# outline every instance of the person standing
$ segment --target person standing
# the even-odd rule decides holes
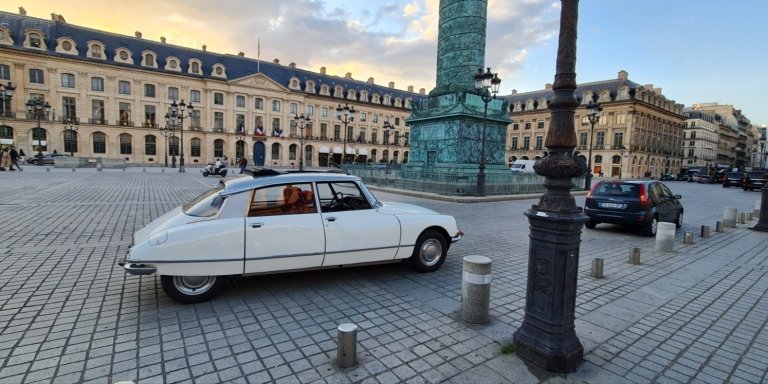
[[[238,173],[243,174],[246,168],[247,164],[247,159],[244,157],[243,157],[239,160],[240,172]]]
[[[20,157],[19,153],[16,150],[14,146],[10,147],[10,157],[11,163],[10,170],[13,171],[13,166],[15,166],[19,171],[23,171],[18,162],[18,161]]]
[[[0,149],[0,171],[5,171],[7,167],[9,170],[13,170],[11,167],[11,163],[10,158],[9,151],[6,147],[5,149]]]

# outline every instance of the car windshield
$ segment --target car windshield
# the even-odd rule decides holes
[[[741,178],[741,174],[737,172],[729,172],[727,175],[727,177],[732,178]]]
[[[219,186],[201,194],[194,199],[182,206],[182,210],[186,215],[200,217],[210,217],[215,215],[221,206],[224,199],[220,196],[219,192],[225,188],[220,183]]]
[[[610,182],[612,183],[600,183],[595,189],[592,194],[594,196],[601,196],[626,197],[635,198],[639,197],[640,191],[640,186],[636,184],[618,183]]]
[[[755,172],[749,172],[746,176],[752,179],[761,179],[764,177],[764,173],[766,172],[759,171]]]

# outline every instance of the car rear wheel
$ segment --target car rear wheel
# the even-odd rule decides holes
[[[681,228],[683,224],[684,216],[684,215],[683,211],[680,211],[675,222],[676,228]]]
[[[418,237],[412,256],[408,259],[411,265],[417,272],[432,272],[438,269],[443,263],[447,255],[448,246],[445,237],[440,233],[434,230],[427,230]]]
[[[658,219],[655,215],[646,227],[645,232],[648,236],[655,236],[657,232],[658,224]]]
[[[594,229],[598,223],[592,220],[590,220],[585,223],[585,227],[589,229]]]
[[[187,304],[196,303],[206,301],[214,297],[218,292],[222,284],[222,276],[175,276],[163,275],[161,278],[162,287],[167,295],[176,301]]]

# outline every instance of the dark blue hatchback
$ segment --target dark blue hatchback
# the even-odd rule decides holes
[[[646,234],[652,236],[656,234],[658,222],[674,222],[678,228],[682,226],[684,209],[679,200],[681,196],[672,194],[668,187],[661,182],[648,180],[639,181],[602,181],[593,186],[586,199],[584,212],[590,219],[584,226],[594,229],[598,223],[608,223],[642,228]]]

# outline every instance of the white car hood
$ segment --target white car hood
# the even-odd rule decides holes
[[[138,244],[146,240],[154,234],[178,226],[192,222],[207,219],[204,218],[189,216],[182,212],[182,207],[179,206],[166,213],[154,220],[138,231],[134,233],[133,239],[135,244]]]
[[[387,214],[397,215],[410,214],[427,214],[434,215],[439,213],[432,210],[426,208],[411,204],[406,203],[390,202],[382,202],[383,206],[379,208],[379,212]]]

